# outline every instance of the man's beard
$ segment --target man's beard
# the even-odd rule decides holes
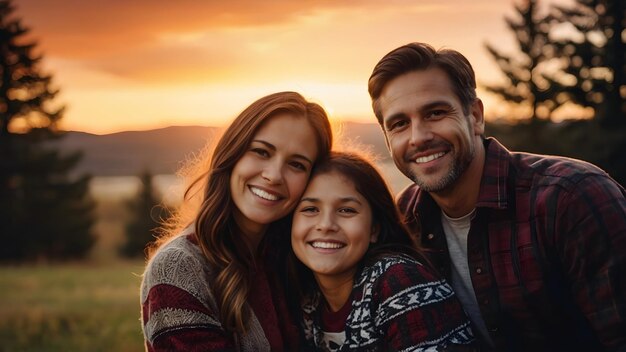
[[[451,187],[467,169],[474,157],[475,153],[475,148],[471,147],[468,154],[465,158],[461,159],[455,154],[453,157],[453,164],[449,171],[440,179],[433,183],[426,183],[426,177],[420,179],[412,170],[408,169],[408,177],[423,190],[430,193],[434,193],[443,191]]]

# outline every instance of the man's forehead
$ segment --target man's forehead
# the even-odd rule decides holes
[[[408,98],[413,98],[421,96],[429,96],[441,94],[446,96],[453,92],[451,83],[446,73],[441,69],[435,67],[423,70],[411,71],[401,75],[388,82],[382,90],[379,100],[380,107],[384,108],[390,105],[405,101]]]

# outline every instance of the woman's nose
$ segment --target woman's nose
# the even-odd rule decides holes
[[[268,163],[263,169],[261,176],[266,180],[272,184],[278,184],[282,183],[283,179],[282,166],[277,162]]]

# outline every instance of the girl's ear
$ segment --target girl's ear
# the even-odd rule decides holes
[[[371,237],[370,238],[370,243],[375,243],[378,241],[378,237],[380,232],[380,228],[379,224],[376,223],[372,225]]]

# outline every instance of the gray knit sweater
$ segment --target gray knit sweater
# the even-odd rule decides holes
[[[189,235],[193,229],[188,228],[180,235],[159,249],[155,256],[147,264],[141,287],[141,298],[143,330],[147,351],[174,350],[232,350],[237,349],[243,351],[270,351],[270,345],[256,316],[252,314],[247,333],[233,337],[225,332],[219,320],[219,310],[214,297],[212,286],[215,275],[197,244],[193,243]]]

